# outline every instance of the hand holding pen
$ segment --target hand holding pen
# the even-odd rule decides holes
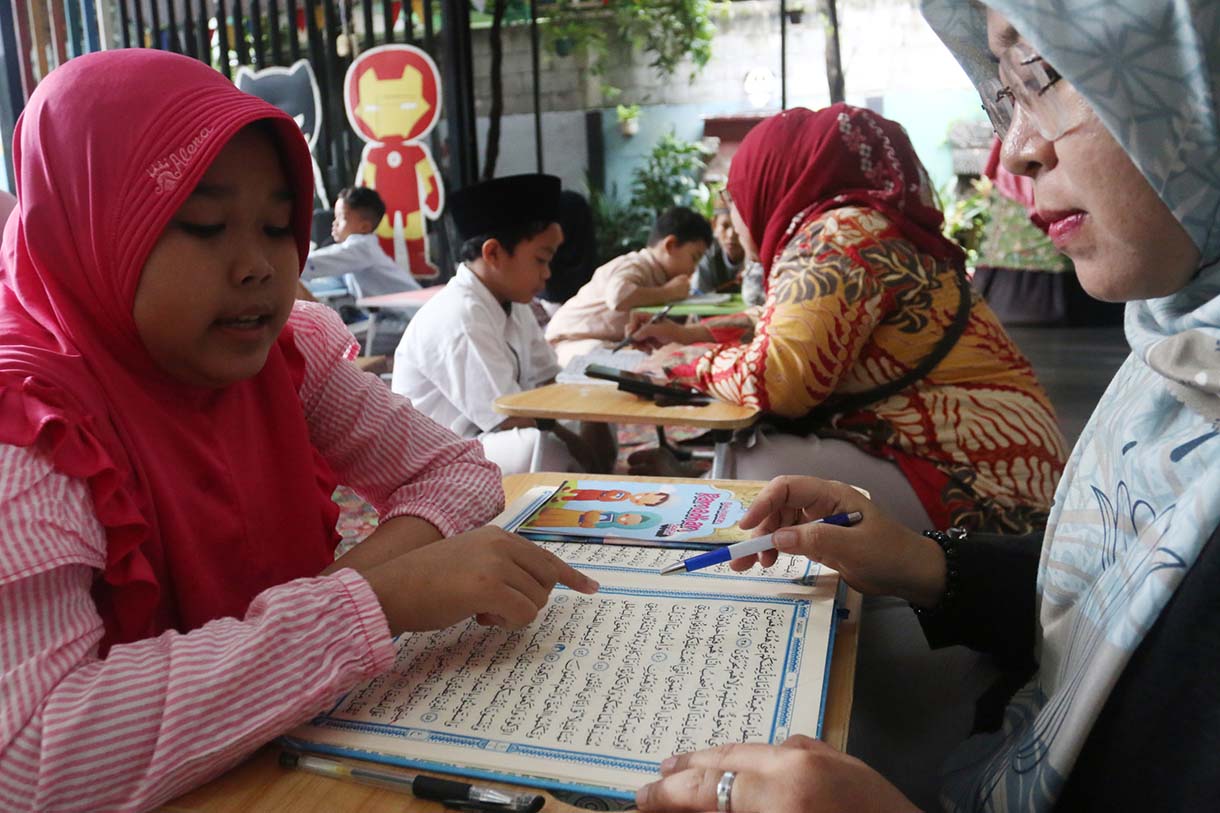
[[[775,549],[774,534],[766,534],[745,541],[722,547],[716,550],[688,557],[682,561],[667,566],[661,570],[661,575],[700,570],[723,563],[742,559]],[[849,527],[860,522],[863,517],[861,512],[855,511],[830,515],[811,521],[815,523],[821,523],[843,527]]]
[[[655,324],[665,317],[674,306],[674,302],[666,305],[646,322],[642,325],[631,331],[620,342],[613,346],[612,350],[617,351],[623,349],[632,342],[635,334],[640,329],[645,326]]]
[[[774,549],[756,555],[764,567],[774,564],[779,552],[801,555],[836,570],[849,585],[863,594],[896,596],[919,606],[936,606],[945,589],[947,570],[944,553],[938,544],[887,515],[865,495],[844,483],[803,476],[782,476],[769,483],[754,500],[740,522],[740,527],[771,535]],[[852,528],[811,521],[831,514],[859,512],[863,519]],[[734,570],[747,570],[756,560],[755,554],[728,562]]]

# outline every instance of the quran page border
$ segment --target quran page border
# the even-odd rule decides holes
[[[586,765],[631,773],[652,774],[659,769],[660,761],[632,759],[546,747],[413,727],[332,719],[329,715],[345,703],[349,693],[345,693],[330,711],[313,719],[310,724],[322,729],[377,735],[424,745],[437,745],[464,749],[472,753],[513,755],[550,760],[566,766]],[[768,742],[777,742],[776,730],[784,731],[784,739],[791,727],[792,703],[800,684],[800,659],[811,616],[811,600],[801,599],[634,588],[602,587],[604,593],[642,598],[655,597],[691,600],[714,600],[753,605],[764,604],[779,605],[793,612],[784,649],[784,662],[779,674],[779,686],[771,713],[771,723]],[[463,770],[498,770],[484,767],[466,769],[459,763],[451,763]],[[423,760],[427,757],[397,757],[401,759]],[[819,729],[822,716],[819,712]]]

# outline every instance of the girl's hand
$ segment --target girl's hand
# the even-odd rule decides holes
[[[936,606],[945,587],[946,567],[943,550],[933,541],[892,520],[855,489],[839,482],[810,477],[782,476],[769,483],[750,506],[739,525],[760,535],[781,529],[774,537],[777,551],[803,555],[838,571],[848,584],[863,593],[873,595],[894,595],[921,606]],[[832,514],[859,510],[864,515],[861,522],[849,529],[810,521]],[[735,570],[747,570],[756,560],[752,556],[730,563]],[[764,567],[774,563],[776,552],[761,554]]]
[[[716,788],[723,774],[730,770],[736,774],[729,797],[733,813],[810,813],[814,811],[861,810],[909,813],[918,810],[899,790],[863,762],[839,752],[823,742],[803,736],[793,736],[780,746],[761,744],[733,744],[668,758],[661,766],[661,780],[642,787],[636,794],[637,808],[646,813],[650,811],[712,811],[717,809]]]
[[[441,629],[475,615],[479,623],[515,629],[529,625],[546,603],[556,582],[588,595],[597,592],[599,584],[535,544],[495,526],[487,526],[414,550],[379,565],[364,575],[378,597],[392,633]]]

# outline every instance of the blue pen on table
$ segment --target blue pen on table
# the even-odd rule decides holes
[[[660,575],[669,575],[674,573],[695,571],[733,560],[756,554],[774,548],[771,533],[727,546],[710,552],[697,555],[667,566],[660,571]],[[854,525],[862,520],[862,513],[857,511],[835,514],[815,520],[811,522],[847,527]]]

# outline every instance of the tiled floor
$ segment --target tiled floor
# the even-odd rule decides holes
[[[1073,445],[1116,371],[1130,351],[1121,327],[1088,328],[1080,327],[1010,327],[1009,333],[1030,360],[1041,382],[1048,392],[1069,446]]]

